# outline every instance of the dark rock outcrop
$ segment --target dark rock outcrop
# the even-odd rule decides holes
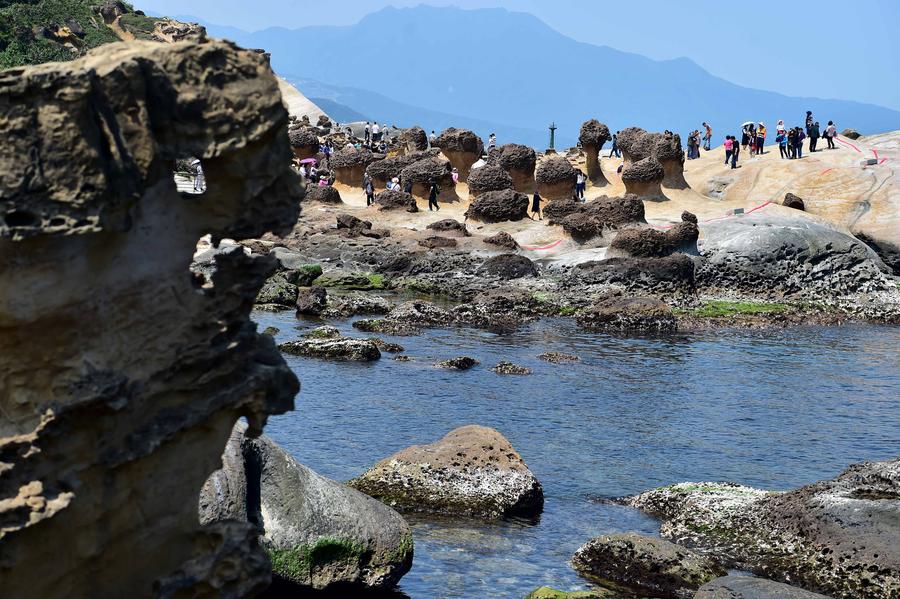
[[[435,366],[442,368],[460,370],[468,370],[479,364],[479,361],[473,358],[466,356],[460,356],[458,357],[449,359],[438,362]]]
[[[684,189],[689,187],[683,175],[683,171],[685,158],[679,135],[670,132],[660,133],[651,133],[636,127],[631,127],[620,132],[618,136],[618,145],[622,151],[624,168],[622,174],[628,190],[651,199],[666,199],[653,183],[657,181],[663,186],[676,189]],[[625,174],[630,172],[631,185],[630,189]],[[640,166],[635,166],[646,159],[647,163]],[[661,175],[658,169],[662,169]]]
[[[726,572],[707,557],[662,539],[630,533],[614,535],[606,535],[594,538],[577,550],[572,559],[572,566],[585,577],[616,583],[650,596],[673,599],[691,599],[698,588],[720,576],[724,576]]]
[[[502,254],[487,259],[478,269],[479,273],[490,275],[505,280],[517,279],[517,278],[538,276],[538,271],[534,263],[526,257],[516,254]]]
[[[467,237],[471,235],[468,230],[465,224],[452,219],[443,219],[426,225],[426,229],[438,232],[451,234],[463,237]]]
[[[856,140],[863,136],[860,133],[853,129],[848,128],[842,131],[841,136],[845,137],[852,140]]]
[[[504,360],[498,363],[498,364],[491,368],[491,371],[500,375],[510,375],[519,376],[532,374],[532,371],[528,368]]]
[[[480,194],[493,191],[508,190],[513,190],[513,181],[511,176],[498,163],[488,163],[481,167],[471,171],[468,178],[468,183],[470,195],[477,198]]]
[[[420,126],[414,126],[404,130],[400,133],[398,141],[399,141],[403,150],[407,153],[412,153],[427,150],[429,146],[428,139],[425,131]]]
[[[565,217],[582,211],[583,207],[583,203],[576,201],[571,195],[567,197],[550,201],[543,207],[542,212],[543,216],[547,218],[550,224],[560,224]]]
[[[417,245],[430,249],[442,248],[457,247],[458,243],[455,238],[443,237],[444,236],[433,235],[419,240]]]
[[[452,176],[450,163],[439,158],[425,158],[406,167],[401,171],[400,178],[404,186],[409,182],[413,183],[412,195],[427,202],[432,182],[437,183],[439,188],[438,201],[442,203],[460,201],[456,191]]]
[[[795,209],[805,211],[805,205],[803,199],[791,193],[787,193],[784,198],[782,205],[786,207]]]
[[[827,596],[766,579],[747,576],[730,575],[715,579],[701,586],[694,595],[694,599],[829,599]]]
[[[315,316],[320,314],[327,308],[327,292],[325,288],[316,286],[305,288],[300,288],[296,297],[296,310],[298,314]]]
[[[586,168],[588,178],[596,185],[606,185],[608,182],[602,171],[599,159],[599,152],[604,144],[611,139],[610,131],[606,125],[594,119],[592,119],[583,123],[580,130],[579,141],[586,156]]]
[[[649,228],[632,228],[619,231],[610,243],[608,257],[623,256],[644,258],[657,257],[664,257],[676,252],[690,253],[697,254],[696,244],[699,236],[699,230],[696,224],[689,221],[684,221],[675,225],[665,232]]]
[[[682,483],[645,492],[628,500],[629,505],[642,509],[663,520],[661,532],[664,537],[715,555],[729,566],[748,570],[771,579],[801,586],[837,597],[861,597],[886,598],[895,596],[900,582],[900,458],[882,462],[868,462],[852,465],[837,477],[785,492],[770,492],[728,483]]]
[[[653,332],[670,332],[676,330],[676,318],[667,304],[653,297],[625,297],[613,296],[601,300],[590,308],[578,314],[577,319],[582,326],[591,330],[644,331]]]
[[[509,174],[513,182],[513,188],[517,191],[524,193],[534,193],[534,178],[536,163],[536,153],[531,147],[519,144],[506,144],[495,148],[489,153],[488,161],[498,164]]]
[[[301,464],[265,435],[252,440],[246,437],[246,424],[237,422],[222,457],[222,468],[213,473],[202,488],[199,501],[200,522],[205,523],[230,520],[252,523],[258,529],[259,539],[268,554],[276,576],[298,586],[297,592],[312,589],[355,588],[359,591],[392,588],[411,567],[413,552],[412,534],[409,526],[399,514],[377,501],[338,482],[325,478]]]
[[[375,203],[381,211],[390,210],[404,210],[411,213],[418,212],[417,204],[413,196],[407,193],[395,190],[386,190],[377,194],[375,198]]]
[[[290,144],[296,158],[301,159],[315,158],[319,151],[319,142],[318,135],[315,129],[310,127],[301,127],[290,130],[289,134]]]
[[[500,191],[490,191],[481,194],[472,201],[465,213],[466,217],[470,219],[488,223],[492,223],[508,221],[518,221],[528,217],[529,197],[510,189]]]
[[[249,317],[255,296],[275,265],[275,257],[245,254],[243,246],[222,247],[205,273],[187,270],[199,238],[210,232],[213,240],[258,238],[268,231],[286,235],[297,220],[301,188],[289,165],[288,118],[266,57],[214,40],[203,44],[113,43],[76,61],[0,71],[0,214],[1,295],[0,376],[0,452],[4,456],[0,508],[3,532],[0,572],[5,597],[34,597],[254,595],[265,589],[272,574],[251,524],[233,521],[200,525],[197,516],[197,491],[217,465],[231,428],[240,416],[248,417],[250,436],[259,435],[268,415],[290,410],[299,385],[267,335],[259,335]],[[185,154],[200,157],[211,185],[200,202],[182,199],[172,182],[172,164]]]
[[[534,516],[543,509],[543,491],[541,485],[506,438],[494,429],[471,425],[455,429],[433,444],[409,447],[379,462],[364,474],[348,483],[353,487],[402,511],[425,512],[492,519],[508,516]]]
[[[306,192],[304,200],[310,202],[318,202],[326,204],[343,204],[339,191],[335,187],[328,185],[317,185],[311,184],[306,187]]]
[[[334,172],[335,180],[339,183],[354,187],[362,187],[364,183],[364,176],[367,168],[371,163],[375,161],[375,155],[369,150],[365,148],[342,148],[333,153],[329,160],[329,166]]]
[[[574,240],[582,243],[603,235],[604,230],[615,229],[627,225],[646,224],[643,201],[634,195],[629,194],[623,197],[613,197],[601,196],[587,203],[572,202],[571,205],[558,201],[559,205],[555,207],[554,215],[569,213],[561,219],[557,216],[552,217],[552,222],[561,224],[566,232],[570,234]]]
[[[576,170],[565,157],[555,156],[544,160],[538,165],[535,174],[535,178],[537,189],[542,198],[550,201],[573,197],[574,188],[576,180]]]
[[[483,239],[484,243],[498,246],[499,247],[510,250],[515,250],[519,248],[518,244],[510,234],[502,230],[501,232]]]
[[[321,338],[314,337],[283,343],[278,347],[282,352],[300,356],[340,361],[359,361],[366,362],[380,359],[381,354],[376,344],[371,339],[337,338]]]
[[[373,162],[369,164],[365,171],[373,180],[376,187],[384,187],[386,183],[394,178],[399,178],[403,169],[417,162],[430,158],[436,158],[440,152],[437,149],[420,152],[416,152],[404,155],[387,157]]]
[[[458,171],[461,183],[467,181],[472,164],[480,159],[484,151],[484,144],[480,137],[471,131],[451,127],[443,131],[432,144],[435,148],[439,148],[442,153]]]
[[[612,258],[601,261],[584,262],[577,266],[578,280],[594,284],[607,284],[620,286],[630,290],[651,291],[655,292],[692,291],[695,287],[695,264],[691,258],[683,254],[673,254],[664,258]]]

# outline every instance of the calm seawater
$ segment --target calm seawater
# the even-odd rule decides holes
[[[284,356],[303,383],[295,412],[272,418],[266,432],[298,459],[321,474],[339,480],[351,479],[380,459],[409,445],[433,442],[455,427],[474,423],[497,428],[512,442],[544,486],[546,508],[539,522],[508,521],[496,523],[411,517],[415,540],[414,568],[401,580],[400,590],[413,598],[448,597],[522,597],[541,584],[568,590],[590,588],[567,564],[578,546],[597,534],[630,531],[657,534],[655,520],[604,500],[680,481],[723,480],[780,491],[836,475],[851,462],[900,456],[900,327],[862,326],[684,334],[661,337],[624,337],[583,332],[571,320],[544,320],[511,333],[497,334],[468,328],[431,330],[418,337],[382,337],[402,344],[414,362],[394,362],[389,354],[371,364],[339,363]],[[320,322],[297,320],[292,313],[253,313],[260,327],[279,327],[278,342],[289,341]],[[482,364],[466,373],[433,368],[434,361],[461,355],[476,357]],[[499,376],[487,370],[503,358],[533,369],[531,376]],[[578,354],[580,363],[556,366],[536,359],[546,350]],[[350,336],[363,336],[346,321],[330,322]]]

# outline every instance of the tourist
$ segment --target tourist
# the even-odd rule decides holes
[[[575,194],[576,198],[583,202],[584,200],[584,194],[586,186],[586,176],[582,170],[578,169],[576,173],[576,181]]]
[[[542,199],[537,191],[535,191],[532,202],[530,219],[534,221],[534,215],[537,214],[539,220],[542,220],[541,205]]]
[[[814,121],[813,114],[812,116],[812,111],[807,111],[806,114],[805,126],[806,136],[811,137],[811,129],[813,125]]]
[[[390,181],[388,189],[394,190],[396,191],[400,191],[400,182],[398,177],[395,177]]]
[[[496,134],[492,132],[489,136],[488,144],[487,149],[488,155],[492,149],[496,147]]]
[[[786,131],[785,127],[784,122],[783,120],[778,120],[776,127],[776,135],[782,133],[786,135]]]
[[[413,189],[413,183],[411,179],[407,178],[406,178],[403,185],[403,192],[410,194],[412,193]]]
[[[810,129],[810,153],[817,152],[817,143],[820,136],[820,127],[818,122],[814,122]]]
[[[390,127],[385,123],[384,123],[381,130],[382,134],[382,138],[385,143],[390,143]]]
[[[799,126],[796,129],[795,141],[796,149],[796,156],[799,160],[802,157],[803,140],[807,137],[803,131]]]
[[[317,179],[318,171],[318,170],[314,164],[311,164],[310,167],[309,172],[310,178],[315,179]]]
[[[452,178],[455,186],[458,183],[459,179],[459,172],[457,168],[453,166],[451,173]]]
[[[381,135],[380,128],[377,122],[374,122],[371,129],[371,134],[372,142],[375,143],[379,142],[381,139]]]
[[[365,125],[364,132],[364,143],[369,144],[371,140],[371,134],[370,123],[367,121]]]
[[[728,165],[731,159],[733,153],[734,141],[732,136],[728,135],[725,139],[724,145],[725,149],[725,165]]]
[[[205,189],[205,178],[200,159],[194,158],[190,163],[194,172],[193,191],[197,193],[202,193]]]
[[[834,139],[836,135],[836,128],[833,121],[829,121],[825,131],[825,135],[828,149],[837,149],[834,143]]]
[[[432,205],[434,208],[434,210],[440,210],[438,203],[437,198],[440,192],[440,189],[437,183],[432,179],[430,183],[429,194],[429,211],[432,211]]]
[[[618,131],[612,137],[612,146],[611,151],[608,158],[612,158],[614,154],[617,158],[620,157],[620,152],[617,141],[617,137]]]
[[[756,146],[757,154],[760,155],[764,153],[764,149],[766,134],[766,127],[764,122],[760,122],[756,137],[757,141]]]
[[[776,143],[778,144],[781,158],[784,159],[789,159],[790,157],[788,150],[788,139],[786,131],[780,131],[776,136]]]
[[[750,142],[750,127],[752,127],[752,123],[746,123],[742,128],[742,135],[741,144],[740,144],[743,149],[747,149]]]
[[[429,143],[429,147],[433,147],[435,142],[437,138],[437,136],[434,130],[432,130],[429,136],[428,141]]]
[[[298,170],[298,172],[302,180],[306,179],[308,174],[307,172],[306,165],[304,164],[300,164],[300,166]]]
[[[732,159],[731,168],[734,169],[738,168],[737,163],[741,149],[740,145],[736,143],[736,137],[732,137],[734,142],[733,147]]]
[[[712,130],[710,125],[703,121],[703,126],[705,129],[705,134],[703,138],[704,144],[704,150],[710,151],[711,147]]]
[[[373,183],[371,178],[367,173],[364,178],[364,187],[366,195],[367,202],[367,206],[372,206],[375,202],[375,192]]]

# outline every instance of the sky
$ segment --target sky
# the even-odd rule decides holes
[[[466,8],[500,7],[533,14],[558,31],[577,40],[640,54],[654,59],[689,58],[713,74],[743,86],[780,92],[788,95],[846,99],[872,103],[900,110],[900,36],[895,33],[900,21],[900,0],[755,0],[751,2],[732,0],[510,0],[395,0],[388,2],[372,0],[253,0],[135,0],[136,7],[152,13],[172,15],[191,15],[206,21],[251,31],[273,26],[296,28],[312,25],[349,25],[386,6],[451,5]]]

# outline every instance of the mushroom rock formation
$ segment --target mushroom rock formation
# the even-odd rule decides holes
[[[450,163],[439,158],[425,158],[409,165],[401,171],[400,178],[404,186],[409,182],[413,182],[412,195],[426,201],[429,197],[431,182],[436,182],[439,188],[438,201],[442,203],[459,201],[452,175]]]
[[[571,196],[548,202],[542,211],[544,217],[548,219],[549,224],[560,224],[564,218],[572,214],[580,212],[584,205],[575,200],[572,196]]]
[[[428,139],[424,130],[417,125],[402,131],[399,136],[399,141],[401,145],[401,150],[409,154],[419,151],[424,151],[428,149]]]
[[[317,131],[310,127],[300,127],[289,131],[290,144],[296,158],[302,160],[316,157],[319,151],[319,141]]]
[[[661,184],[665,176],[665,171],[662,165],[653,157],[644,158],[625,167],[622,172],[622,177],[627,193],[636,195],[644,200],[663,201],[668,200],[662,192]]]
[[[321,203],[334,204],[342,204],[342,199],[338,190],[330,185],[309,185],[306,189],[306,195],[303,201],[316,201]]]
[[[560,211],[561,216],[555,216],[552,222],[561,224],[566,232],[579,242],[585,242],[602,235],[605,229],[616,229],[622,226],[646,224],[643,202],[637,196],[629,194],[623,197],[612,197],[602,196],[584,204],[573,202],[575,209],[567,213]]]
[[[654,134],[655,139],[654,154],[657,160],[663,167],[664,171],[663,186],[675,189],[685,189],[690,187],[684,177],[684,168],[685,156],[679,135],[672,133]]]
[[[488,161],[497,163],[509,174],[513,182],[513,188],[517,191],[525,193],[534,193],[534,176],[536,164],[536,152],[528,146],[519,144],[506,144],[495,148],[490,152]]]
[[[365,148],[345,148],[337,151],[332,155],[329,161],[329,166],[333,169],[336,181],[342,184],[354,187],[362,187],[365,173],[368,165],[375,161],[375,155],[369,150]]]
[[[576,170],[565,157],[555,156],[541,162],[537,167],[535,174],[535,179],[538,193],[546,200],[557,200],[572,197],[576,179]]]
[[[391,156],[372,162],[365,170],[373,180],[376,186],[384,186],[390,180],[401,175],[403,169],[421,160],[438,157],[439,152],[435,149],[399,156]]]
[[[472,164],[480,159],[484,151],[484,144],[480,137],[468,130],[451,127],[441,132],[432,145],[440,150],[443,155],[448,159],[453,167],[458,169],[460,181],[467,181]]]
[[[594,118],[583,123],[580,132],[579,140],[586,155],[586,165],[587,175],[592,182],[596,185],[606,185],[608,182],[602,171],[599,160],[599,153],[602,148],[603,144],[611,138],[608,127]]]
[[[619,132],[617,139],[618,146],[623,155],[623,164],[626,167],[645,158],[652,156],[656,140],[653,136],[643,129],[638,127],[629,127]]]
[[[479,168],[474,169],[470,172],[468,180],[468,185],[471,196],[476,197],[483,193],[487,192],[513,189],[513,182],[512,178],[499,164],[493,163],[489,163]]]
[[[527,195],[508,189],[496,191],[491,191],[480,194],[470,205],[465,214],[466,218],[488,223],[493,223],[507,221],[519,221],[528,216],[529,199]]]
[[[332,127],[332,123],[330,119],[324,114],[320,114],[318,117],[316,127],[329,132]]]
[[[415,200],[410,194],[396,190],[386,190],[377,194],[375,198],[375,204],[378,205],[380,211],[403,209],[408,212],[413,213],[417,212],[418,210]]]
[[[0,323],[0,451],[3,463],[1,580],[8,597],[97,596],[253,596],[267,588],[272,574],[253,525],[236,520],[200,525],[197,506],[199,488],[217,467],[234,423],[246,416],[249,436],[259,436],[268,415],[290,410],[300,386],[268,335],[259,335],[249,315],[259,289],[276,264],[275,256],[246,254],[242,245],[218,247],[207,270],[193,272],[188,268],[199,238],[210,232],[212,240],[258,238],[267,232],[285,236],[296,222],[302,189],[290,165],[286,112],[266,57],[225,42],[163,44],[138,41],[108,45],[77,60],[0,71],[0,129],[6,133],[0,152],[0,260]],[[184,201],[172,182],[172,163],[187,154],[201,158],[210,185],[201,200]]]

